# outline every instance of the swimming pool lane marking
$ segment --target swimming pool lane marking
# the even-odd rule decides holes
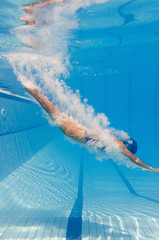
[[[77,239],[80,240],[82,239],[82,219],[83,201],[83,152],[81,148],[80,164],[79,171],[78,192],[77,195],[77,197],[74,203],[74,205],[72,209],[69,217],[68,220],[66,235],[66,239],[69,240]]]
[[[124,175],[117,165],[113,160],[112,162],[116,170],[124,183],[130,193],[137,197],[139,197],[147,200],[150,201],[154,202],[159,204],[159,201],[145,196],[141,195],[137,193],[129,182]]]
[[[13,100],[20,101],[28,103],[34,103],[34,101],[30,98],[26,97],[16,94],[13,93],[9,91],[5,90],[1,88],[0,89],[0,97],[5,98],[12,99]]]

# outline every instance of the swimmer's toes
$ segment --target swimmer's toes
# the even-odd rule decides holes
[[[33,10],[32,6],[24,6],[23,8],[22,6],[22,11],[23,9],[26,13],[31,14],[32,14]]]
[[[24,21],[28,24],[33,25],[31,24],[35,24],[35,20],[31,17],[28,15],[24,15],[26,16],[21,16],[19,19],[22,21]]]

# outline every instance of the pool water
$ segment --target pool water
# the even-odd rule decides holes
[[[159,85],[158,81],[159,69],[159,3],[154,0],[149,1],[137,0],[128,1],[124,0],[95,1],[73,1],[35,9],[39,15],[34,16],[37,20],[37,26],[27,25],[18,18],[26,14],[20,7],[28,2],[24,0],[1,0],[0,5],[0,95],[0,222],[0,239],[70,239],[145,240],[159,240],[159,188],[158,184],[159,174],[145,170],[132,164],[128,159],[123,159],[118,154],[114,157],[106,152],[104,156],[66,137],[52,122],[42,109],[24,89],[23,84],[35,84],[41,87],[46,95],[57,103],[60,109],[95,131],[106,128],[111,129],[117,133],[132,136],[138,143],[138,151],[135,155],[149,165],[159,169]],[[110,150],[115,150],[114,146],[110,145]],[[96,115],[103,112],[105,115]]]

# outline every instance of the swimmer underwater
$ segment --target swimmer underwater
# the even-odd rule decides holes
[[[31,88],[27,86],[23,87],[39,102],[42,107],[50,116],[52,120],[56,122],[56,124],[64,134],[78,141],[78,142],[86,144],[87,143],[92,142],[96,143],[96,142],[100,141],[100,139],[98,135],[94,134],[88,134],[84,126],[82,126],[79,124],[72,121],[70,121],[69,117],[59,111],[56,105],[50,101],[48,101],[46,97],[45,98],[42,92],[42,91],[36,88]],[[117,143],[120,147],[121,153],[131,160],[132,162],[141,167],[149,170],[155,172],[159,172],[159,169],[151,167],[146,164],[136,157],[134,155],[137,151],[137,144],[135,140],[131,138],[126,141],[123,141],[116,137],[112,135],[113,141]],[[36,26],[36,16],[33,16],[33,13],[36,7],[41,7],[53,4],[63,3],[68,0],[43,0],[41,1],[36,1],[29,4],[24,5],[22,8],[27,14],[27,15],[20,17],[20,20],[25,21],[27,25],[32,25]],[[104,151],[104,149],[108,146],[104,146],[100,148],[97,149],[100,151]]]
[[[96,142],[100,140],[98,136],[94,134],[95,135],[89,135],[86,130],[85,127],[71,121],[70,120],[65,114],[60,112],[55,104],[50,101],[46,100],[48,99],[43,96],[42,90],[39,90],[35,88],[32,88],[25,86],[26,91],[30,93],[40,104],[45,111],[49,114],[52,120],[56,122],[56,123],[60,129],[65,135],[74,139],[81,143],[85,143],[85,144],[90,141],[94,141]],[[151,167],[146,164],[138,158],[133,155],[137,152],[137,145],[136,141],[131,138],[126,141],[123,141],[118,138],[114,136],[112,136],[113,140],[119,144],[121,151],[121,153],[131,160],[134,163],[139,166],[154,172],[159,172],[159,169]],[[103,151],[106,146],[99,149],[101,151]]]

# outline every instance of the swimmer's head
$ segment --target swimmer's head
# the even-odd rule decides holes
[[[123,141],[123,142],[129,151],[134,154],[137,152],[137,143],[133,138],[129,138],[128,140]]]

